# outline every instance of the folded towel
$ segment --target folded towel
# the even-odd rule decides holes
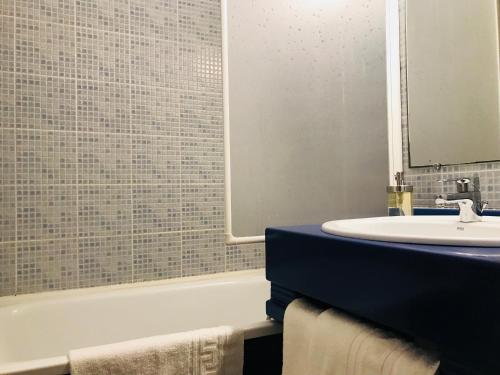
[[[215,375],[241,375],[243,366],[243,332],[226,326],[197,330],[175,334],[165,335],[70,351],[69,356],[71,375]]]
[[[439,363],[432,354],[427,353],[413,345],[379,329],[369,326],[333,309],[323,310],[301,299],[292,302],[288,307],[285,314],[284,329],[284,344],[283,375],[416,375],[434,375],[439,367]]]

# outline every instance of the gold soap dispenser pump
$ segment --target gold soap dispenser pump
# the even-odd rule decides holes
[[[387,186],[388,200],[388,216],[411,216],[413,213],[413,186],[405,184],[404,177],[404,172],[397,172],[394,177],[396,182],[396,185]]]

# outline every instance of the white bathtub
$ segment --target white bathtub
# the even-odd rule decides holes
[[[139,338],[219,325],[231,325],[244,328],[246,339],[276,333],[282,328],[278,325],[266,320],[265,302],[269,297],[269,283],[265,280],[263,271],[259,270],[167,281],[57,292],[0,298],[0,374],[16,374],[59,375],[69,373],[67,354],[69,350]]]

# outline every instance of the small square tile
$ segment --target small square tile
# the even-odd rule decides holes
[[[132,282],[133,278],[132,251],[132,236],[130,236],[83,238],[79,240],[79,287],[90,287],[115,284],[127,283]]]
[[[78,131],[97,132],[126,133],[130,133],[130,101],[129,86],[126,84],[115,84],[107,82],[87,81],[78,81],[77,87],[78,105],[77,109],[78,117]]]
[[[134,184],[160,183],[160,182],[172,184],[178,183],[180,178],[180,155],[178,139],[175,137],[149,136],[135,136],[132,142],[132,175]]]
[[[137,86],[131,86],[131,97],[130,114],[131,132],[135,134],[173,136],[178,136],[180,131],[179,126],[179,107],[178,98],[175,91],[173,92],[168,89],[159,87]]]
[[[15,23],[13,17],[0,16],[0,71],[9,72],[15,72]]]
[[[182,185],[182,228],[184,231],[195,230],[224,229],[224,184],[206,184],[204,185]]]
[[[83,28],[77,28],[76,33],[76,43],[77,75],[79,79],[119,83],[129,83],[130,79],[129,62],[130,46],[128,34],[115,33],[106,31]]]
[[[74,2],[66,0],[16,0],[16,16],[19,18],[25,18],[30,20],[46,22],[55,22],[69,25],[73,25],[75,16]]]
[[[19,185],[36,185],[73,184],[77,183],[77,151],[76,133],[55,131],[25,130],[17,130],[16,135],[16,180]]]
[[[131,35],[130,47],[131,83],[141,85],[177,88],[178,84],[178,52],[177,43],[160,40]]]
[[[109,236],[114,235],[125,235],[131,233],[132,229],[132,193],[130,185],[80,185],[78,194],[79,237]]]
[[[154,185],[156,184],[150,184],[146,185],[134,185],[132,189],[133,191],[133,234],[153,233],[177,231],[181,230],[181,198],[179,186],[168,184]]]
[[[134,282],[150,281],[173,278],[181,276],[181,233],[159,233],[157,234],[139,235],[133,237],[133,244]]]
[[[223,139],[197,138],[183,137],[181,143],[181,154],[182,184],[205,183],[224,183],[224,148]]]
[[[72,79],[66,79],[46,76],[17,74],[15,86],[16,120],[16,124],[18,128],[31,129],[56,130],[67,130],[71,131],[76,130],[75,89],[75,81]]]
[[[223,140],[224,133],[223,118],[223,110],[222,95],[193,91],[181,91],[179,96],[180,102],[180,116],[181,136],[196,138],[217,138]]]
[[[0,185],[0,242],[15,241],[16,239],[16,191],[15,186],[11,185]]]
[[[130,184],[131,180],[131,137],[127,134],[123,134],[92,132],[81,132],[78,136],[78,171],[80,184]]]
[[[154,62],[151,58],[154,53],[154,39],[130,35],[130,68],[132,73],[131,76],[131,83],[135,85],[151,85],[152,81],[151,71],[154,71]]]
[[[175,41],[177,38],[177,0],[130,0],[130,23],[131,33],[136,35],[158,39]]]
[[[223,231],[195,231],[191,232],[182,232],[182,263],[183,277],[222,272],[225,270],[225,252]]]
[[[19,241],[28,240],[61,239],[74,237],[77,230],[77,190],[76,186],[70,185],[41,185],[37,186],[29,185],[17,186],[17,237]]]
[[[78,16],[76,22],[77,26],[116,32],[121,33],[129,33],[129,0],[76,0],[76,12]]]
[[[154,40],[153,46],[153,50],[150,56],[152,63],[149,73],[151,85],[173,88],[178,88],[179,86],[178,79],[179,81],[179,65],[178,48],[177,43],[173,43],[168,41],[158,40]]]
[[[0,245],[0,296],[6,296],[15,294],[16,284],[16,243],[12,242],[6,243],[2,242]]]
[[[180,44],[179,49],[179,87],[186,90],[194,90],[213,94],[217,94],[222,97],[223,82],[222,77],[222,50],[221,46],[211,47],[206,47],[187,44]]]
[[[31,21],[24,19],[17,19],[16,24],[16,72],[24,74],[32,74],[65,77],[74,77],[76,72],[75,53],[75,40],[73,27],[54,23],[43,23]]]
[[[218,1],[204,1],[178,0],[178,25],[179,41],[183,43],[194,43],[214,46],[221,43],[222,36],[221,32],[222,28],[220,2]]]
[[[76,288],[78,279],[77,268],[77,245],[78,243],[76,239],[65,239],[61,240],[31,241],[17,243],[17,293],[30,293],[46,291]]]
[[[16,286],[16,256],[20,293],[161,279],[259,267],[263,262],[263,245],[225,246],[223,234],[224,216],[224,171],[221,28],[219,2],[214,0],[197,2],[186,0],[78,0],[71,2],[60,0],[14,1],[0,0],[0,176],[3,182],[0,193],[0,295],[14,294]],[[15,239],[21,244],[16,252]]]
[[[265,268],[265,247],[263,243],[258,243],[256,244],[252,244],[236,245],[226,246],[226,272],[240,271],[245,270]]]
[[[16,121],[15,117],[16,101],[16,88],[15,90],[16,84],[15,75],[14,73],[2,72],[0,70],[0,128],[15,128]]]
[[[14,16],[15,14],[15,8],[16,0],[0,0],[0,15],[9,16]]]
[[[14,129],[2,129],[0,126],[0,180],[3,185],[15,185],[16,160],[16,135]]]

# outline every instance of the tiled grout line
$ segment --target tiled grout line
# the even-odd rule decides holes
[[[225,208],[226,208],[225,201],[228,198],[225,192],[226,186],[224,177],[223,181],[224,197],[223,205],[224,204],[223,212],[224,212],[223,242],[224,256],[224,272],[227,272],[228,268],[228,249],[230,245],[226,245],[226,233],[225,222],[227,214]],[[221,14],[221,29],[220,47],[221,55],[220,66],[219,68],[221,72],[221,81],[223,80],[224,72],[223,73],[225,63],[224,58],[224,37],[222,34],[224,31],[225,26],[222,24],[223,20],[222,13],[222,2],[219,2],[219,14]],[[222,95],[222,99],[223,103],[222,108],[222,119],[223,139],[224,143],[226,135],[225,131],[224,112],[225,114],[224,103],[224,85],[223,83]],[[223,157],[224,159],[223,168],[224,174],[226,168],[225,157],[227,151],[225,145],[223,148]],[[240,246],[236,245],[236,249]]]
[[[163,181],[146,183],[141,182],[135,183],[84,183],[80,184],[76,183],[65,183],[57,184],[49,183],[51,184],[37,183],[31,183],[24,185],[27,187],[32,187],[36,186],[45,185],[52,187],[69,187],[80,186],[91,187],[108,186],[112,187],[129,186],[134,186],[138,185],[145,186],[153,186],[155,187],[159,185],[178,185],[178,183],[173,184]],[[222,181],[209,181],[205,182],[187,182],[183,185],[187,185],[195,187],[202,187],[206,186],[213,187],[212,185],[218,185],[222,183]],[[15,187],[15,184],[7,184],[2,186],[11,187]],[[219,190],[223,190],[222,186]],[[182,189],[181,187],[178,188]]]
[[[116,136],[118,135],[151,138],[157,138],[161,139],[166,138],[172,139],[173,138],[187,138],[190,140],[195,139],[211,141],[220,141],[222,146],[222,141],[221,137],[206,135],[193,135],[187,134],[171,135],[155,134],[139,133],[141,134],[126,132],[113,132],[104,130],[102,131],[73,130],[59,129],[47,129],[35,128],[13,127],[2,127],[2,130],[34,131],[49,133],[60,133],[81,134],[83,133],[91,135],[101,135],[106,134]]]
[[[13,16],[14,22],[14,54],[13,58],[14,64],[14,70],[12,73],[14,76],[14,84],[13,91],[16,98],[16,85],[15,83],[17,78],[16,67],[16,61],[17,41],[15,29],[16,27],[16,2],[14,2],[14,12]],[[17,249],[18,245],[17,241],[15,241],[14,247],[15,270],[14,281],[14,295],[18,294],[18,253]],[[17,178],[14,178],[15,194],[15,214],[14,218],[15,224],[15,240],[17,240],[18,236],[18,222],[17,218],[18,212],[18,193]],[[14,151],[17,156],[17,129],[14,129]],[[15,104],[14,107],[14,122],[17,123],[17,112]],[[14,164],[14,173],[17,177],[17,161]]]
[[[135,252],[134,233],[134,198],[133,189],[130,185],[131,218],[131,225],[132,229],[131,234],[131,270],[132,275],[131,277],[133,283],[135,280],[135,265],[134,267],[135,260],[134,256]],[[132,68],[131,70],[132,63],[130,51],[131,51],[131,38],[129,33],[128,35],[128,47],[129,51],[128,56],[128,60],[129,72],[128,79],[131,84],[132,81]],[[131,151],[130,156],[130,181],[134,180],[133,179],[133,154]],[[130,23],[131,15],[131,11],[130,0],[128,3],[128,19],[129,31],[130,33],[131,21]],[[129,122],[130,130],[132,129],[132,125],[130,120],[132,117],[132,105],[129,108]],[[130,98],[132,95],[132,91],[129,85],[128,90]],[[76,40],[75,42],[75,51],[76,49]],[[76,7],[75,12],[76,14]]]
[[[183,215],[182,181],[183,177],[183,168],[182,157],[183,153],[182,149],[181,128],[181,102],[179,97],[178,105],[177,110],[177,117],[179,132],[178,145],[180,152],[179,170],[180,176],[179,188],[181,189],[180,200],[180,220],[181,224],[180,247],[180,277],[184,277],[184,245],[183,247],[184,239],[184,231],[182,231]],[[177,43],[176,46],[176,56],[177,61],[176,70],[176,86],[180,88],[180,43],[178,43],[179,25],[179,0],[176,0],[176,18],[175,39]]]
[[[77,277],[76,283],[79,288],[80,284],[80,244],[77,239],[76,250],[76,269]],[[79,199],[80,191],[78,183],[76,186],[76,232],[78,237],[79,231]],[[78,81],[75,81],[75,93],[74,91],[75,99],[75,125],[78,126]],[[79,143],[77,137],[75,146],[76,154],[76,174],[77,182],[79,179],[78,157],[79,151]],[[77,40],[76,29],[74,29],[73,34],[75,46],[74,51],[75,63],[76,65],[77,55],[76,44]],[[76,4],[77,0],[72,0],[75,8],[74,17],[74,21],[76,25]]]
[[[179,93],[185,93],[202,94],[209,98],[216,98],[220,96],[220,92],[214,93],[207,93],[205,88],[190,88],[166,86],[166,87],[162,85],[153,83],[148,85],[128,82],[123,82],[107,80],[103,80],[88,78],[81,78],[74,76],[51,74],[28,73],[22,72],[3,72],[7,74],[15,74],[21,76],[28,76],[40,78],[50,78],[62,80],[75,80],[78,82],[87,82],[101,84],[108,84],[114,86],[122,86],[127,85],[133,87],[145,89],[149,88],[153,89],[160,88],[175,90]],[[220,112],[215,110],[213,111],[209,111],[209,113],[218,113]],[[222,102],[222,98],[216,103],[221,104]],[[194,100],[201,103],[203,100]]]
[[[0,242],[2,244],[12,244],[17,242],[30,243],[42,242],[55,241],[64,241],[84,239],[94,239],[117,238],[124,238],[131,237],[131,234],[111,234],[107,235],[82,236],[82,237],[77,236],[73,237],[53,238],[40,239],[28,240],[22,240],[6,241]],[[180,235],[190,233],[204,233],[211,232],[216,233],[220,231],[220,228],[213,228],[211,229],[196,229],[171,231],[153,232],[136,233],[135,236],[142,236],[165,235]]]

